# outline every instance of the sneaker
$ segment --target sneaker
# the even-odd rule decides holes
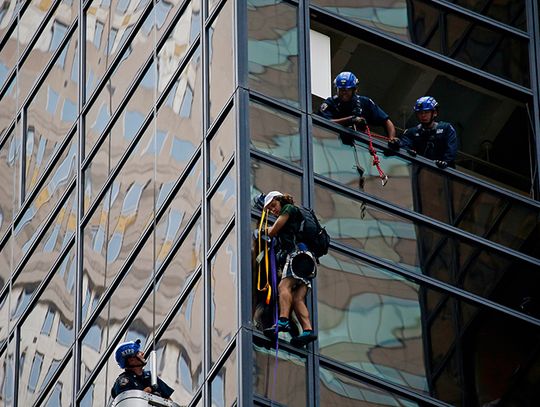
[[[305,346],[311,342],[315,341],[317,339],[317,335],[313,332],[315,331],[309,330],[311,331],[304,331],[299,335],[295,337],[292,338],[290,342],[293,346],[297,347],[301,347]]]
[[[290,323],[287,319],[287,321],[278,321],[277,324],[277,332],[289,332],[291,328]],[[263,330],[265,336],[272,338],[274,337],[276,330],[276,324],[275,324],[270,327]]]

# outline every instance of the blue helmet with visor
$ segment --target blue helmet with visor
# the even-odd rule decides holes
[[[424,96],[416,100],[414,107],[413,108],[414,112],[429,111],[437,111],[439,105],[437,101],[433,97],[429,96]]]
[[[139,338],[135,341],[131,341],[122,343],[116,348],[115,355],[115,359],[118,364],[122,369],[126,368],[126,359],[130,357],[136,356],[140,349],[140,344],[141,342]]]
[[[337,75],[334,81],[334,85],[339,89],[353,89],[357,87],[358,81],[358,80],[355,75],[351,72],[345,71]]]

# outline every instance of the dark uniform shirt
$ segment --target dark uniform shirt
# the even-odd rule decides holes
[[[111,394],[114,399],[117,396],[121,393],[130,390],[139,390],[144,391],[145,388],[152,386],[151,379],[151,373],[148,371],[144,371],[142,375],[136,375],[134,372],[126,371],[118,376],[111,390]],[[159,378],[158,377],[157,382],[158,389],[153,391],[152,394],[160,396],[164,398],[169,398],[174,391],[174,390]]]
[[[401,147],[407,149],[411,149],[415,151],[419,154],[429,159],[446,161],[451,167],[455,166],[455,160],[457,152],[458,144],[457,136],[454,128],[449,123],[443,122],[435,122],[435,127],[428,129],[424,129],[420,124],[414,127],[405,130],[401,138]]]
[[[337,95],[327,98],[320,106],[318,114],[328,119],[338,119],[350,116],[362,117],[366,119],[368,125],[384,125],[385,121],[389,119],[389,116],[376,104],[370,98],[354,94],[350,102],[347,103],[340,101]]]

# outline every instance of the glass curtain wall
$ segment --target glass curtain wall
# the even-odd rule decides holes
[[[248,120],[250,200],[275,189],[293,195],[296,204],[312,207],[332,238],[330,253],[322,258],[306,302],[319,339],[305,349],[295,348],[290,341],[300,328],[293,324],[292,333],[280,333],[276,343],[262,333],[275,322],[277,304],[267,301],[269,276],[258,256],[263,248],[252,238],[252,288],[253,360],[255,375],[252,380],[254,404],[264,406],[498,405],[533,405],[538,393],[533,383],[538,379],[537,343],[540,333],[540,313],[536,303],[540,260],[537,244],[540,206],[535,198],[534,124],[528,119],[534,109],[530,79],[525,2],[484,2],[395,2],[247,0],[247,64],[246,71]],[[317,115],[321,103],[327,96],[309,92],[315,81],[331,82],[340,71],[353,71],[359,78],[359,93],[369,96],[386,111],[400,132],[416,124],[412,109],[415,99],[429,93],[439,100],[442,120],[453,123],[460,138],[457,169],[441,170],[430,160],[401,151],[391,154],[384,141],[343,128]],[[314,53],[308,28],[328,39],[329,55]],[[372,142],[390,181],[383,187],[368,147]],[[250,228],[258,228],[262,211],[252,204]],[[340,141],[343,134],[356,135],[356,149]],[[330,65],[329,77],[314,77],[319,66]],[[513,145],[513,160],[509,161],[508,146]],[[496,378],[489,373],[493,363],[498,374]],[[373,134],[384,134],[382,129],[374,128]]]
[[[111,401],[110,390],[121,370],[114,360],[114,348],[121,342],[140,338],[146,354],[155,349],[159,376],[176,390],[171,399],[182,405],[232,405],[237,400],[237,306],[234,293],[237,289],[236,166],[235,46],[235,1],[169,0],[90,0],[16,1],[0,1],[0,280],[0,404],[8,406],[105,406]]]

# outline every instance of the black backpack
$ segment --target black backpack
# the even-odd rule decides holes
[[[313,254],[317,258],[327,254],[330,244],[330,237],[325,228],[321,226],[317,217],[312,209],[299,206],[299,209],[303,217],[303,220],[300,225],[299,232],[299,240],[306,243],[309,249]]]

